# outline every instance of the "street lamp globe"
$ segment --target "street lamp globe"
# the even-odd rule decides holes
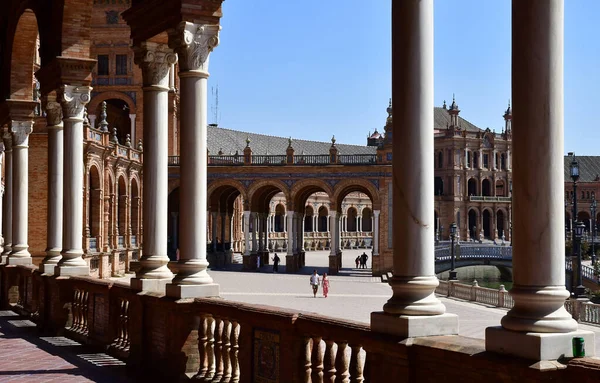
[[[585,226],[583,222],[579,221],[577,221],[574,231],[575,237],[577,240],[581,240],[582,239],[585,228]]]
[[[572,160],[570,166],[570,175],[573,182],[577,182],[577,181],[579,178],[579,167],[578,162],[576,159],[574,154],[572,157]]]
[[[453,240],[454,239],[456,238],[457,225],[454,223],[453,222],[450,226],[450,234]]]

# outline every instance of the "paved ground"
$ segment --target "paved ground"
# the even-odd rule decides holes
[[[84,346],[79,343],[63,337],[40,337],[33,322],[20,317],[12,311],[0,311],[0,382],[106,382],[116,383],[136,381],[127,377],[124,363],[105,354],[99,350]]]
[[[363,250],[344,250],[342,275],[330,277],[330,291],[327,299],[319,293],[314,299],[309,282],[309,274],[316,268],[320,275],[327,271],[328,259],[328,251],[308,252],[306,256],[306,266],[301,272],[306,275],[291,275],[280,273],[272,273],[272,266],[261,267],[261,272],[239,272],[211,270],[210,274],[221,287],[222,296],[226,299],[249,303],[262,304],[314,312],[324,315],[369,323],[371,311],[381,311],[384,304],[392,295],[390,286],[380,282],[379,278],[372,277],[370,269],[354,269],[354,260],[357,254],[361,254]],[[459,334],[463,336],[484,339],[485,327],[497,326],[507,310],[453,299],[440,298],[446,306],[448,312],[459,315]],[[594,331],[597,335],[596,354],[600,356],[600,327],[584,325],[580,325],[581,329]],[[239,266],[233,269],[240,270]]]

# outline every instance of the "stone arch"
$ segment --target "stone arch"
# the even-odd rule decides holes
[[[468,230],[470,237],[470,238],[474,239],[478,238],[478,213],[477,209],[471,207],[468,211],[468,215],[467,219],[468,223]]]
[[[262,180],[254,183],[247,192],[249,203],[250,211],[262,213],[268,212],[270,201],[276,194],[283,192],[287,205],[287,210],[293,211],[294,207],[293,203],[290,198],[289,190],[283,182],[278,180]]]
[[[481,195],[484,196],[491,196],[492,194],[492,190],[491,181],[487,178],[486,178],[482,180],[481,189]]]
[[[39,34],[38,21],[36,15],[32,9],[25,9],[20,15],[16,24],[12,42],[10,47],[11,51],[9,68],[10,70],[10,86],[9,91],[10,99],[32,101],[34,98],[34,63],[36,55],[37,39]]]
[[[274,231],[277,232],[284,232],[285,226],[285,220],[286,210],[285,206],[281,203],[279,203],[275,206],[274,217]]]
[[[306,202],[311,195],[317,192],[322,192],[326,193],[330,198],[333,193],[330,186],[324,181],[320,179],[305,179],[307,180],[302,180],[293,185],[290,195],[293,202],[293,206],[298,212],[302,213],[305,207]]]
[[[346,231],[349,232],[356,232],[358,231],[357,222],[358,212],[356,208],[357,207],[352,206],[347,209],[346,215],[347,217]]]
[[[317,231],[320,232],[327,232],[328,230],[328,226],[329,210],[326,205],[321,205],[318,210],[317,212],[318,216],[317,225]]]
[[[482,219],[482,226],[483,234],[485,238],[492,238],[493,234],[492,231],[492,227],[493,223],[492,222],[493,214],[492,210],[488,207],[487,207],[483,209],[481,217]]]
[[[372,220],[373,216],[372,211],[369,207],[366,207],[362,209],[361,216],[361,231],[364,232],[372,232],[373,230]]]
[[[208,206],[209,210],[214,212],[219,211],[225,212],[226,211],[232,213],[234,204],[237,198],[241,198],[245,203],[247,200],[246,191],[242,183],[236,180],[230,179],[224,179],[226,180],[213,181],[208,188],[207,195]]]
[[[338,211],[341,209],[342,203],[347,194],[354,192],[361,192],[367,195],[371,201],[373,210],[379,210],[381,205],[379,193],[373,184],[367,180],[354,178],[350,179],[346,179],[341,181],[335,186],[332,201],[334,204],[332,210],[336,209]]]
[[[124,93],[117,91],[108,91],[97,94],[90,101],[87,107],[90,114],[96,113],[97,117],[100,114],[97,112],[101,106],[102,101],[105,101],[111,99],[116,99],[121,100],[126,103],[129,109],[129,113],[136,114],[136,105],[134,100],[128,95]]]
[[[314,228],[315,230],[313,223],[313,218],[315,214],[314,209],[312,205],[308,205],[305,207],[304,222],[304,231],[307,232],[311,232],[315,231]]]

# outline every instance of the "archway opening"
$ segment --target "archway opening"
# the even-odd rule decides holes
[[[468,181],[468,195],[470,196],[474,196],[478,195],[477,190],[477,183],[475,179],[474,178],[470,178]]]
[[[134,177],[131,184],[131,210],[130,214],[131,220],[131,225],[132,235],[135,236],[132,242],[134,246],[137,246],[137,237],[139,234],[139,221],[140,205],[139,188],[137,180]]]
[[[285,219],[286,211],[285,206],[281,203],[280,203],[276,205],[274,221],[274,230],[276,233],[280,233],[285,232]]]
[[[504,234],[505,220],[504,213],[502,210],[498,210],[496,216],[496,226],[497,230],[498,238],[504,238],[505,232]]]
[[[108,128],[111,135],[116,131],[118,141],[122,145],[126,144],[127,135],[131,133],[131,123],[129,105],[123,100],[114,98],[105,100],[106,102],[106,113],[107,115],[106,120],[108,124]],[[96,127],[99,127],[101,111],[102,109],[102,102],[97,107],[95,112],[97,117],[95,121]]]
[[[311,232],[310,233],[314,232],[314,211],[313,207],[309,205],[310,206],[306,206],[305,210],[304,223],[304,231],[307,233]]]
[[[488,239],[492,238],[491,237],[491,215],[489,211],[490,210],[484,210],[483,213],[483,225],[484,237]]]
[[[214,189],[208,197],[210,213],[207,218],[208,231],[207,244],[210,243],[210,251],[241,251],[241,246],[243,242],[243,219],[239,219],[243,214],[244,201],[240,189],[234,185],[223,185]]]
[[[326,206],[321,206],[318,211],[318,231],[324,233],[324,232],[328,232],[328,225],[329,211]]]
[[[468,213],[468,217],[469,233],[471,239],[475,240],[478,238],[477,231],[477,214],[475,210],[471,209],[470,209]]]
[[[484,179],[482,183],[482,196],[491,196],[491,183],[488,179]]]
[[[358,216],[357,211],[355,207],[350,207],[347,211],[347,215],[346,232],[357,232],[358,221]]]
[[[362,212],[361,221],[361,226],[362,232],[372,232],[372,228],[373,224],[372,219],[372,211],[369,207],[364,207]]]
[[[102,218],[102,208],[103,204],[101,198],[101,184],[99,172],[96,166],[91,166],[88,177],[89,192],[88,203],[88,223],[90,242],[90,248],[96,250],[98,247],[97,238],[100,234],[100,230]]]
[[[434,180],[434,195],[439,196],[443,195],[444,193],[444,187],[442,178],[436,176]]]
[[[127,225],[126,218],[128,197],[125,179],[121,175],[118,182],[118,206],[117,223],[118,245],[119,248],[123,248],[125,244],[123,236],[127,235]]]
[[[585,231],[589,233],[591,229],[591,217],[589,213],[585,211],[580,211],[578,214],[578,221],[582,222],[585,226]]]
[[[17,24],[12,45],[10,69],[10,98],[14,100],[38,101],[40,96],[36,89],[37,78],[35,78],[34,73],[38,55],[37,51],[38,45],[38,23],[34,12],[30,9],[26,9],[21,15]]]

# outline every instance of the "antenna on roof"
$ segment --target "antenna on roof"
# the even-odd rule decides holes
[[[211,87],[211,94],[214,99],[213,104],[211,107],[211,112],[213,115],[213,124],[218,127],[220,117],[219,108],[219,94],[218,83],[215,89],[215,87]]]

